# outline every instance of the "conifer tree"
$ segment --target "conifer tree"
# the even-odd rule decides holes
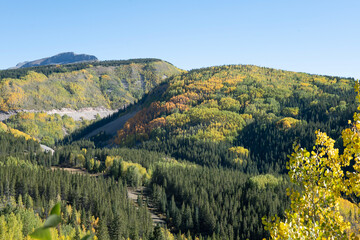
[[[165,240],[165,238],[160,226],[158,224],[154,229],[153,238],[152,236],[151,240]]]
[[[99,240],[110,240],[110,238],[108,230],[106,218],[100,218],[99,225],[96,235],[96,237],[97,235]]]

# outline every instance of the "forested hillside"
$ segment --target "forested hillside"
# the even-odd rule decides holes
[[[86,175],[76,175],[63,171],[53,171],[48,167],[53,160],[51,154],[43,153],[40,149],[39,143],[23,138],[17,138],[7,133],[0,133],[0,140],[1,144],[0,157],[0,239],[23,239],[36,228],[41,226],[42,220],[46,218],[51,207],[57,202],[61,202],[62,222],[60,227],[52,230],[53,239],[79,239],[87,233],[94,233],[101,239],[117,239],[128,238],[135,239],[140,238],[149,239],[153,233],[153,226],[148,212],[145,207],[137,207],[128,200],[126,186],[119,178],[116,182],[110,178],[97,178]]]
[[[96,149],[91,141],[80,141],[68,146],[64,146],[58,149],[52,159],[51,164],[66,166],[80,167],[92,173],[103,173],[116,179],[121,179],[132,187],[146,186],[152,191],[152,201],[158,210],[165,214],[168,229],[174,233],[178,239],[182,239],[181,233],[185,233],[188,239],[196,236],[211,239],[222,239],[230,236],[230,239],[261,239],[269,234],[263,229],[262,217],[278,215],[283,216],[285,210],[289,205],[289,200],[286,194],[286,188],[290,186],[285,176],[268,174],[264,175],[256,175],[244,173],[236,169],[214,168],[205,167],[185,161],[178,161],[163,154],[140,149],[117,148],[109,149]]]
[[[306,147],[314,141],[314,130],[319,129],[329,131],[334,138],[338,138],[347,121],[356,109],[355,105],[354,80],[285,71],[246,65],[231,65],[194,70],[168,79],[168,87],[165,93],[127,122],[123,129],[119,131],[115,143],[124,146],[133,146],[138,143],[142,143],[141,147],[170,154],[174,157],[188,160],[209,166],[232,166],[236,165],[251,172],[284,171],[286,157],[296,139]]]
[[[133,148],[96,149],[92,142],[76,142],[58,149],[53,164],[82,167],[93,173],[104,172],[110,176],[125,180],[131,186],[144,185],[151,189],[153,200],[160,211],[166,216],[167,226],[174,234],[190,236],[207,237],[214,239],[261,239],[270,235],[263,227],[262,218],[277,215],[283,218],[285,209],[291,205],[285,190],[291,186],[285,174],[287,158],[295,141],[306,147],[312,146],[315,138],[315,130],[320,129],[329,132],[331,136],[337,139],[356,109],[354,87],[356,82],[352,79],[314,75],[243,65],[232,65],[195,70],[169,78],[161,87],[161,91],[153,90],[158,94],[150,94],[148,100],[139,102],[140,111],[123,126],[114,142],[123,147]],[[101,134],[95,139],[95,145],[107,138]],[[353,219],[346,208],[341,210],[347,219]],[[88,128],[92,130],[96,123]],[[341,146],[341,140],[336,145]],[[81,132],[75,136],[82,136]]]
[[[141,98],[143,94],[149,91],[156,86],[166,78],[180,72],[181,71],[169,63],[156,59],[133,59],[135,60],[117,61],[110,61],[50,66],[45,66],[11,70],[6,70],[0,71],[0,110],[6,112],[12,110],[46,110],[67,108],[76,109],[92,107],[102,107],[110,109],[116,109],[121,108]]]
[[[35,113],[33,112],[20,112],[6,120],[5,123],[10,127],[26,133],[36,139],[42,143],[46,145],[52,146],[58,141],[64,138],[66,135],[71,133],[77,129],[88,125],[92,121],[84,120],[80,121],[76,121],[72,118],[66,115],[62,116],[62,117],[58,114],[48,114],[44,112]]]
[[[348,121],[356,110],[356,104],[353,79],[313,75],[246,65],[231,65],[200,69],[180,73],[165,79],[158,75],[158,81],[127,102],[139,101],[107,118],[96,121],[85,127],[85,122],[77,122],[65,117],[43,113],[18,113],[1,126],[0,139],[0,187],[0,234],[21,234],[13,239],[24,239],[26,235],[42,224],[53,204],[61,201],[62,209],[61,225],[51,231],[55,239],[77,239],[90,233],[101,239],[261,239],[271,236],[262,222],[276,215],[283,219],[291,205],[286,188],[302,189],[289,181],[286,168],[287,156],[292,150],[294,141],[308,148],[314,144],[315,130],[320,129],[329,133],[331,137],[337,139],[336,146],[341,147],[340,132],[348,126]],[[40,67],[38,72],[7,71],[8,76],[18,80],[2,80],[18,87],[26,86],[17,84],[30,76],[43,76],[45,84],[54,76],[70,76],[75,72],[90,76],[85,82],[98,75],[98,81],[91,82],[91,88],[103,82],[104,75],[109,76],[114,87],[123,84],[117,69],[139,69],[166,63],[155,60],[140,62],[110,62],[94,62],[93,66],[79,64],[56,67]],[[87,134],[129,113],[134,114],[110,143],[109,136],[101,132],[89,140],[84,138]],[[357,201],[355,197],[347,200],[341,199],[341,215],[353,223],[353,229],[359,228],[353,213],[359,210],[352,204]],[[15,127],[54,146],[54,154],[41,152],[38,142],[20,131],[16,136]],[[150,216],[150,207],[167,223],[163,228],[153,226]],[[77,175],[62,171],[52,171],[51,166],[70,168],[83,172]],[[143,190],[135,203],[126,196],[131,189]],[[116,101],[111,100],[111,91],[104,102],[108,103],[107,107],[116,109]],[[85,96],[74,104],[80,109],[86,101],[91,104]],[[79,127],[83,127],[67,137],[63,142],[59,140]],[[34,86],[42,86],[43,82],[39,81]]]

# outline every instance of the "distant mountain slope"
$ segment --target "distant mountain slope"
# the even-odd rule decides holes
[[[205,165],[230,164],[238,164],[244,167],[250,167],[250,162],[255,163],[251,167],[260,171],[271,168],[278,171],[284,168],[287,154],[291,148],[296,136],[305,146],[312,143],[315,129],[322,129],[332,133],[335,138],[339,136],[341,130],[356,109],[355,105],[354,80],[285,71],[246,65],[231,65],[194,70],[169,78],[166,92],[158,97],[148,106],[143,109],[125,123],[123,128],[119,131],[115,142],[120,145],[138,145],[141,141],[144,148],[169,153],[175,157],[191,160]],[[252,160],[248,159],[250,155]]]
[[[103,107],[109,109],[117,109],[125,106],[141,98],[145,92],[146,93],[170,76],[180,73],[180,70],[169,63],[158,59],[133,59],[135,60],[117,61],[109,61],[86,63],[80,63],[65,65],[35,67],[0,71],[0,110],[5,112],[13,110],[47,110],[67,108],[78,110],[77,109],[93,107]]]
[[[15,68],[24,68],[31,67],[48,65],[63,64],[75,63],[79,62],[98,61],[97,57],[96,57],[92,55],[80,54],[76,54],[72,52],[64,52],[66,53],[61,53],[54,56],[40,59],[31,61],[27,61],[22,63],[18,63]]]
[[[6,124],[10,128],[16,129],[25,133],[35,138],[43,143],[43,144],[52,146],[57,141],[61,139],[68,134],[79,128],[83,127],[89,124],[89,121],[85,120],[81,121],[76,121],[72,118],[67,116],[61,116],[58,114],[54,114],[50,115],[43,112],[39,113],[29,112],[20,112],[6,120],[4,123],[0,122],[0,124]]]

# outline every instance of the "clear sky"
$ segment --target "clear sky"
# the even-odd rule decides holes
[[[42,58],[69,51],[95,55],[101,60],[140,58],[159,58],[170,62],[183,69],[191,69],[216,65],[231,64],[251,64],[288,70],[329,75],[360,78],[360,0],[282,0],[219,0],[215,1],[209,0],[73,0],[0,0],[0,69],[11,67],[22,61]]]

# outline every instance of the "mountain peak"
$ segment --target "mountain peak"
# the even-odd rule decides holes
[[[98,60],[96,56],[84,54],[76,54],[73,52],[63,52],[65,53],[60,53],[51,57],[44,58],[36,60],[23,62],[22,63],[18,63],[15,68],[22,68],[40,66],[48,65],[61,64],[77,63],[78,62],[96,61]]]

